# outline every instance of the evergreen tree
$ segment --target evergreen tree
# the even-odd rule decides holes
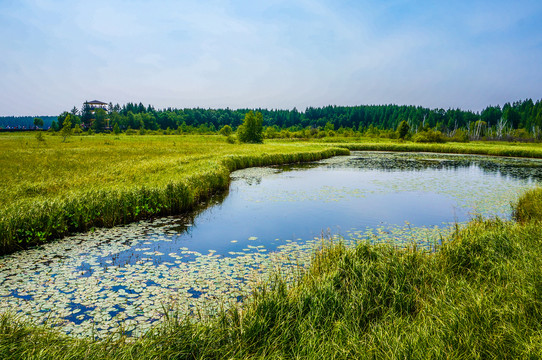
[[[35,119],[34,117],[33,123],[35,127],[41,127],[39,128],[43,127],[44,124],[43,119],[39,118],[40,117],[36,117]]]
[[[93,115],[92,114],[92,109],[89,104],[85,102],[83,105],[81,112],[81,120],[84,125],[88,128],[90,126]]]
[[[107,114],[105,110],[100,108],[96,109],[94,114],[95,118],[92,124],[92,129],[97,132],[100,132],[104,130],[105,126],[105,121]]]
[[[399,124],[397,128],[397,132],[400,139],[404,139],[408,133],[410,129],[410,127],[406,121],[404,120],[402,120]]]

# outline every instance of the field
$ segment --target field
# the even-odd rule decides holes
[[[215,358],[536,358],[542,357],[542,260],[540,192],[536,190],[523,195],[515,209],[516,221],[478,219],[458,231],[435,252],[420,249],[364,244],[352,249],[331,241],[314,256],[312,267],[291,287],[279,277],[249,298],[242,308],[227,309],[211,320],[195,323],[184,318],[170,318],[167,324],[135,340],[118,336],[102,341],[73,339],[50,330],[21,323],[12,314],[0,318],[0,358],[68,359]],[[356,150],[426,151],[516,156],[542,157],[542,146],[535,144],[472,143],[464,144],[423,144],[365,139],[341,142],[332,138],[322,142],[267,142],[263,145],[235,145],[218,136],[125,136],[101,135],[70,138],[65,144],[59,136],[45,136],[45,143],[29,135],[9,134],[0,138],[0,179],[4,185],[0,190],[0,223],[1,251],[5,253],[53,239],[74,231],[119,224],[151,216],[183,212],[213,193],[227,187],[231,170],[252,166],[314,160]]]

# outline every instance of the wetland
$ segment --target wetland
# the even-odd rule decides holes
[[[166,318],[165,314],[186,314],[199,318],[212,315],[247,296],[278,269],[286,278],[295,279],[310,263],[313,252],[329,239],[350,244],[361,242],[386,242],[398,246],[415,243],[430,250],[453,232],[456,225],[460,226],[476,216],[510,218],[512,205],[522,194],[542,181],[542,160],[420,153],[353,152],[348,156],[341,156],[306,164],[243,169],[232,173],[229,192],[215,196],[189,214],[154,219],[123,226],[74,235],[55,242],[0,258],[0,312],[11,311],[35,323],[46,323],[74,336],[101,338],[118,331],[131,335],[140,335]]]

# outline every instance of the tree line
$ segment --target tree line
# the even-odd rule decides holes
[[[63,112],[51,125],[52,130],[61,130],[65,121],[69,120],[73,127],[79,126],[84,130],[91,129],[97,132],[112,130],[117,128],[121,131],[145,131],[176,130],[183,133],[210,133],[218,131],[227,125],[235,131],[242,123],[247,113],[254,111],[261,114],[265,137],[280,137],[287,129],[290,135],[296,133],[305,137],[359,133],[371,136],[397,136],[397,128],[403,121],[408,127],[407,136],[432,131],[451,137],[458,135],[476,139],[481,138],[501,139],[513,137],[535,138],[539,140],[542,136],[542,102],[527,99],[498,106],[489,106],[479,113],[460,109],[431,109],[418,106],[392,105],[329,106],[321,107],[307,107],[305,111],[276,109],[229,109],[177,108],[155,109],[152,105],[145,106],[141,103],[129,103],[122,105],[110,103],[107,109],[93,109],[85,103],[80,110],[75,107],[70,111]]]
[[[57,120],[57,116],[36,116],[38,117],[30,116],[0,116],[0,129],[31,129],[35,128],[34,119],[38,118],[42,119],[44,124],[42,126],[48,128],[51,126],[52,122]]]

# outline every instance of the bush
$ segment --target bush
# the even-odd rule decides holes
[[[231,135],[233,131],[230,125],[225,125],[219,130],[219,134],[227,137]]]
[[[436,130],[428,129],[429,130],[419,132],[415,134],[412,138],[413,142],[426,143],[442,143],[446,142],[446,138],[441,132]]]
[[[513,130],[512,136],[516,139],[520,140],[524,140],[533,138],[533,136],[526,130],[522,128],[518,129]]]
[[[469,140],[468,135],[466,131],[462,129],[458,129],[454,132],[456,133],[450,138],[451,141],[458,142],[469,142]]]

